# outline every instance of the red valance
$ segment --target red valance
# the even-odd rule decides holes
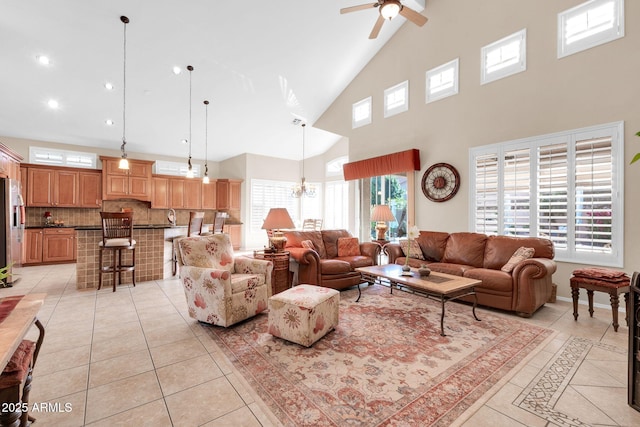
[[[392,174],[395,173],[420,170],[420,161],[418,148],[390,154],[368,159],[348,163],[343,165],[344,180],[351,180]]]

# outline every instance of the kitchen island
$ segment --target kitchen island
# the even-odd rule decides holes
[[[141,282],[153,280],[159,280],[171,277],[172,241],[174,237],[187,234],[187,226],[173,226],[166,224],[157,225],[151,224],[134,224],[133,237],[136,242],[136,281]],[[100,252],[99,245],[102,239],[102,231],[100,226],[75,226],[77,237],[76,289],[98,288],[100,270],[99,261]],[[109,289],[113,284],[113,274],[104,274],[103,279],[103,289]],[[132,283],[132,272],[124,272],[122,276],[122,284]],[[106,265],[111,262],[111,253],[106,251],[103,258],[103,264]],[[123,263],[131,263],[131,253],[123,253]]]

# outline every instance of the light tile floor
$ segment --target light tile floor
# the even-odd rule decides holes
[[[48,295],[39,316],[46,328],[45,340],[35,369],[30,407],[37,403],[42,411],[33,413],[39,426],[143,426],[276,426],[281,425],[228,361],[200,324],[188,317],[183,291],[177,279],[138,283],[136,287],[120,286],[115,294],[110,290],[76,290],[74,265],[28,267],[16,269],[20,279],[13,288],[0,290],[0,296],[40,292]],[[572,426],[583,425],[640,426],[640,414],[626,404],[627,358],[627,328],[622,324],[616,334],[612,329],[610,309],[597,308],[593,318],[589,318],[586,306],[580,306],[579,322],[573,320],[571,304],[565,300],[546,305],[530,319],[516,319],[553,329],[557,332],[541,351],[536,353],[454,423],[463,426]],[[34,329],[29,338],[37,337]]]

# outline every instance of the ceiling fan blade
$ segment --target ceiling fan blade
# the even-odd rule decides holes
[[[340,9],[340,13],[343,14],[357,11],[376,7],[378,6],[378,3],[374,3],[372,4],[365,4],[354,6],[344,8]]]
[[[378,35],[383,24],[385,20],[382,16],[383,15],[379,15],[377,20],[369,36],[369,39],[375,39]]]
[[[401,15],[415,24],[419,26],[423,26],[427,21],[429,19],[414,10],[406,6],[403,6],[399,13]]]

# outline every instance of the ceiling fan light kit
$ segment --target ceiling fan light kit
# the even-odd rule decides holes
[[[378,35],[381,28],[385,20],[391,20],[399,14],[408,20],[419,26],[422,26],[429,20],[424,16],[407,6],[403,6],[399,0],[379,0],[375,3],[372,3],[342,8],[339,13],[343,14],[378,7],[379,9],[379,15],[369,36],[370,39],[375,39]]]

